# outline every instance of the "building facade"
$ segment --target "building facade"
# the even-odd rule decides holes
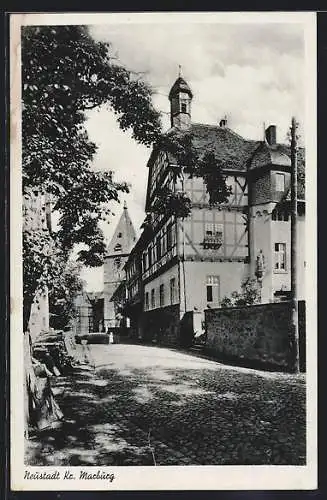
[[[124,265],[129,256],[130,252],[136,241],[136,233],[125,202],[122,213],[112,238],[109,244],[104,261],[103,271],[104,275],[104,285],[102,290],[91,292],[84,291],[76,297],[75,304],[77,312],[75,324],[75,332],[78,334],[85,334],[91,332],[104,332],[111,328],[116,328],[127,325],[129,321],[122,317],[121,310],[126,292],[125,281],[125,274]]]
[[[116,317],[117,307],[113,298],[114,293],[118,287],[125,279],[125,273],[124,266],[137,239],[135,230],[133,224],[129,215],[126,203],[125,202],[122,214],[119,221],[114,234],[109,244],[104,261],[104,287],[103,291],[104,301],[104,325],[105,329],[119,326]]]
[[[104,332],[104,296],[103,292],[88,292],[84,291],[75,298],[74,304],[76,311],[76,317],[74,323],[74,333],[78,335],[95,332]]]
[[[191,112],[192,92],[183,78],[179,77],[174,84],[169,95],[171,106],[171,128],[166,134],[191,134],[193,146],[200,152],[210,151],[223,160],[223,173],[231,192],[226,203],[211,206],[204,178],[189,175],[170,152],[163,147],[154,147],[148,162],[149,169],[146,205],[147,221],[151,221],[150,227],[145,228],[126,265],[127,306],[134,304],[133,323],[142,338],[170,343],[183,338],[183,324],[196,333],[202,330],[205,309],[219,307],[223,298],[240,289],[242,281],[248,277],[259,278],[261,288],[261,299],[262,303],[279,301],[290,293],[290,173],[291,167],[289,147],[276,142],[276,126],[267,127],[263,141],[247,140],[228,128],[226,119],[221,120],[219,126],[192,123]],[[165,186],[173,193],[184,193],[191,201],[192,206],[190,216],[182,218],[170,213],[156,213],[155,206],[159,191]],[[302,198],[298,204],[298,252],[297,270],[300,296],[303,300],[305,257],[303,251],[305,202]],[[302,172],[304,168],[304,155],[302,150],[299,155],[299,166]],[[131,314],[131,309],[127,307],[125,314]],[[305,194],[300,189],[300,194],[303,199]]]

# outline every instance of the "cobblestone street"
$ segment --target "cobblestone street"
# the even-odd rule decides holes
[[[26,463],[30,465],[102,465],[191,465],[254,464],[305,464],[305,375],[288,375],[227,366],[205,359],[166,348],[134,345],[92,345],[89,350],[91,366],[87,369],[78,369],[69,377],[53,377],[52,382],[56,398],[67,420],[61,427],[39,433],[28,442],[26,453]]]

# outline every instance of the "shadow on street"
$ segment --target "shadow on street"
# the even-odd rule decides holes
[[[242,368],[230,367],[167,349],[148,346],[126,345],[90,346],[90,364],[79,368],[69,377],[53,377],[52,383],[57,400],[67,420],[59,428],[40,432],[29,441],[26,450],[26,463],[30,465],[85,465],[89,466],[120,465],[221,465],[272,464],[305,465],[305,377],[275,373],[268,373]]]

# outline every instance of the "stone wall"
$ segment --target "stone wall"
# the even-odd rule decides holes
[[[219,358],[245,362],[256,366],[264,365],[285,370],[289,369],[291,357],[289,349],[289,337],[292,315],[291,315],[291,302],[280,302],[241,307],[230,308],[210,309],[205,311],[206,330],[207,334],[206,343],[206,350]],[[299,302],[299,326],[301,353],[300,357],[302,370],[305,370],[305,353],[303,347],[305,347],[305,311],[304,302]]]
[[[178,345],[180,342],[180,309],[179,304],[175,304],[166,307],[155,309],[151,311],[144,312],[141,319],[142,329],[142,339],[147,342],[154,342],[163,345]]]

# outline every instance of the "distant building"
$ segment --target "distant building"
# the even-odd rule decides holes
[[[104,332],[104,320],[103,316],[104,300],[103,292],[88,292],[84,291],[78,295],[75,300],[75,306],[77,313],[75,323],[75,334],[83,334],[91,332]]]
[[[135,230],[133,224],[129,215],[126,203],[125,202],[123,211],[113,236],[108,247],[104,262],[104,324],[105,328],[118,326],[116,319],[115,304],[112,298],[115,291],[121,282],[125,280],[125,276],[124,265],[137,239]]]
[[[144,293],[142,275],[142,256],[147,239],[147,231],[144,231],[131,252],[125,264],[126,281],[125,282],[125,296],[123,314],[128,317],[130,321],[131,335],[135,338],[141,339],[143,335],[142,322],[142,316],[144,304]]]
[[[103,290],[92,292],[83,291],[75,300],[75,306],[78,310],[75,325],[76,333],[81,334],[91,332],[99,332],[104,331],[108,328],[113,328],[126,326],[126,319],[122,317],[120,307],[123,301],[125,294],[125,276],[124,265],[129,255],[132,248],[136,242],[136,233],[125,202],[122,214],[120,218],[113,236],[109,244],[104,261],[104,283]]]
[[[228,128],[227,118],[222,119],[218,126],[192,123],[191,114],[192,92],[185,80],[179,76],[168,95],[171,105],[171,128],[166,134],[192,134],[193,145],[200,151],[212,151],[226,161],[223,170],[227,183],[232,189],[228,202],[217,206],[210,206],[206,186],[202,178],[173,174],[179,166],[176,159],[166,150],[155,145],[148,162],[149,169],[146,204],[147,220],[151,220],[151,228],[145,229],[126,262],[126,297],[125,312],[131,319],[131,323],[140,336],[164,342],[175,342],[182,334],[182,324],[190,324],[194,330],[200,331],[204,310],[208,307],[219,307],[222,299],[241,287],[242,280],[247,277],[257,277],[261,284],[262,303],[285,299],[290,290],[290,147],[276,143],[276,126],[267,127],[265,138],[261,141],[247,140]],[[184,191],[193,203],[190,216],[184,219],[163,213],[157,216],[153,209],[159,189],[165,185],[173,192]],[[298,275],[300,299],[304,291],[304,220],[305,206],[303,184],[299,191],[300,199],[298,205]],[[107,283],[113,286],[116,278],[113,272],[114,252],[111,251]],[[304,173],[304,153],[299,150],[299,169]]]

